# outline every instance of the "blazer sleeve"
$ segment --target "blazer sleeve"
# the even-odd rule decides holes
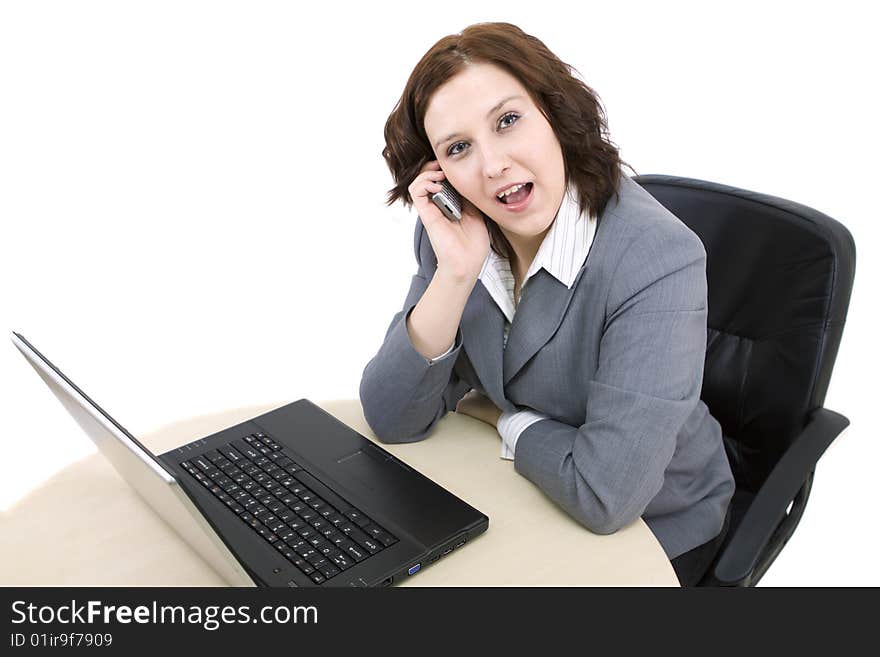
[[[685,226],[665,224],[638,237],[626,250],[611,279],[595,378],[585,382],[586,416],[580,427],[545,418],[526,428],[516,441],[514,467],[583,525],[598,534],[610,534],[639,518],[663,485],[665,471],[673,456],[681,427],[700,400],[707,337],[707,314],[706,255],[701,240]]]
[[[379,440],[386,443],[416,442],[429,435],[438,421],[450,410],[454,410],[459,401],[472,386],[460,379],[453,369],[462,346],[461,329],[457,330],[452,350],[442,357],[429,361],[413,347],[406,325],[409,315],[424,293],[436,268],[436,259],[421,221],[417,219],[414,237],[414,249],[418,269],[412,280],[401,311],[394,315],[381,346],[376,355],[366,364],[358,390],[365,419]]]

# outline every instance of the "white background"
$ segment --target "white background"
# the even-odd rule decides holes
[[[474,2],[347,4],[149,2],[7,2],[0,9],[0,219],[3,227],[1,327],[21,332],[136,436],[191,416],[247,405],[309,399],[357,398],[361,370],[378,348],[391,317],[400,309],[415,266],[411,243],[415,212],[383,204],[392,180],[382,157],[384,125],[417,61],[439,38],[479,21],[507,20],[539,38],[598,92],[608,113],[611,137],[639,173],[682,174],[797,200],[843,222],[856,238],[858,261],[853,301],[825,406],[849,416],[853,425],[820,461],[812,494],[800,527],[761,585],[878,585],[876,386],[877,356],[878,216],[872,163],[878,151],[875,38],[861,3],[743,3],[720,10],[702,3],[504,2],[479,12]],[[0,508],[7,509],[55,470],[94,451],[92,445],[9,341],[0,350],[3,432],[0,462]]]

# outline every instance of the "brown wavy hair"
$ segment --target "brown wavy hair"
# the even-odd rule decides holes
[[[424,115],[433,93],[447,81],[472,64],[492,63],[517,78],[550,124],[561,146],[565,168],[565,189],[572,180],[577,188],[580,206],[598,216],[612,196],[617,194],[622,165],[636,171],[619,157],[619,149],[609,140],[606,115],[598,96],[590,87],[573,75],[577,70],[562,61],[537,38],[506,22],[472,24],[457,34],[444,37],[428,50],[411,73],[400,99],[386,122],[384,133],[386,145],[382,152],[396,184],[388,192],[387,206],[402,198],[405,207],[412,207],[412,199],[407,189],[426,162],[437,159],[424,129]],[[511,246],[496,223],[484,215],[490,235],[492,249],[501,256],[509,257],[512,252]]]

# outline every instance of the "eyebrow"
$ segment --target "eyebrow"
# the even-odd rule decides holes
[[[511,100],[516,99],[523,98],[522,94],[516,94],[504,98],[500,101],[487,112],[486,117],[488,118],[495,112]],[[439,149],[440,146],[460,135],[458,133],[454,133],[435,143],[435,148]]]

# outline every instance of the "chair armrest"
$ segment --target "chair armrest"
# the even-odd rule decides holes
[[[737,586],[747,584],[758,562],[785,513],[788,506],[815,468],[817,462],[829,445],[850,423],[845,416],[824,408],[817,408],[810,416],[808,422],[801,433],[779,460],[753,500],[714,568],[714,577],[721,586]]]

